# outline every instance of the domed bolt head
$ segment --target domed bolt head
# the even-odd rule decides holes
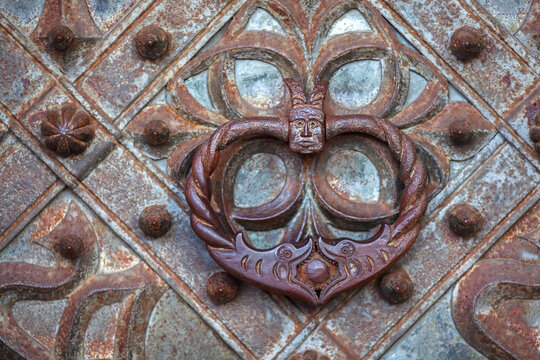
[[[530,130],[530,139],[533,141],[535,149],[539,154],[540,152],[540,109],[535,112],[535,113],[532,118],[532,126]]]
[[[312,259],[307,265],[305,269],[306,274],[309,279],[315,283],[319,284],[325,282],[329,277],[329,269],[326,263],[318,259]]]
[[[172,221],[170,213],[167,210],[165,206],[158,205],[154,205],[148,207],[144,209],[139,218],[139,225],[143,232],[148,236],[155,238],[162,236],[168,232],[171,227]]]
[[[481,213],[475,208],[467,204],[457,204],[451,211],[448,218],[449,224],[452,231],[457,235],[463,237],[468,237],[473,235],[477,233],[481,228],[483,220]]]
[[[169,43],[168,35],[163,29],[156,25],[149,25],[140,30],[137,34],[135,40],[135,46],[140,56],[146,59],[154,60],[164,55],[168,49]]]
[[[236,278],[229,274],[225,272],[216,272],[208,279],[206,287],[207,293],[212,302],[216,304],[221,305],[231,301],[237,296],[239,286],[239,282]]]
[[[471,143],[473,136],[473,131],[472,127],[465,119],[459,119],[452,122],[449,127],[449,135],[452,142],[457,145],[465,145]]]
[[[145,138],[148,143],[154,146],[157,146],[165,144],[168,141],[170,133],[169,129],[167,125],[164,121],[155,119],[148,122],[144,129],[143,133]]]
[[[401,268],[390,272],[382,276],[379,284],[382,297],[391,304],[399,304],[408,300],[412,295],[414,286],[410,277],[406,270]]]
[[[74,38],[74,34],[70,28],[66,26],[56,26],[48,32],[47,38],[49,45],[58,50],[63,51],[68,49],[72,43]]]
[[[84,244],[82,240],[77,236],[72,234],[64,235],[60,240],[58,248],[59,253],[65,258],[69,260],[75,260],[83,253],[84,249]]]
[[[292,356],[289,360],[329,360],[329,358],[325,355],[321,354],[314,350],[311,349],[307,350],[302,354],[296,354]]]
[[[44,141],[47,148],[53,151],[58,155],[64,157],[84,152],[95,135],[95,131],[92,125],[89,115],[84,111],[71,104],[67,104],[62,107],[60,112],[54,109],[47,112],[41,123],[41,132],[44,137]]]
[[[473,59],[478,57],[484,48],[484,42],[482,34],[477,30],[469,26],[465,26],[455,31],[450,40],[450,49],[453,55],[459,59],[464,61]]]

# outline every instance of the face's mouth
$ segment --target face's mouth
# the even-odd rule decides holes
[[[303,146],[310,146],[315,144],[317,142],[313,140],[299,140],[298,143]]]

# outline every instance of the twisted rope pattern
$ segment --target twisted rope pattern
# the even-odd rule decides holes
[[[225,234],[225,229],[211,205],[212,186],[210,177],[216,169],[219,161],[220,150],[229,144],[239,139],[244,139],[255,136],[268,136],[287,141],[288,124],[277,121],[275,118],[261,118],[233,120],[218,128],[207,141],[200,146],[195,155],[192,164],[192,172],[187,180],[185,189],[186,199],[191,211],[190,221],[194,232],[209,245],[218,248],[233,249],[232,240],[227,238]]]
[[[233,240],[228,238],[221,222],[211,205],[212,190],[210,177],[217,167],[219,160],[220,151],[229,144],[237,140],[255,136],[270,136],[287,142],[288,129],[287,124],[271,118],[235,119],[215,131],[209,140],[198,149],[192,163],[192,172],[187,181],[185,192],[188,204],[191,209],[191,225],[195,233],[210,246],[225,249],[234,249]],[[412,230],[419,227],[419,221],[427,206],[426,183],[427,172],[423,163],[418,157],[413,143],[406,135],[388,121],[369,116],[331,116],[327,118],[327,137],[331,138],[344,133],[358,133],[370,135],[382,141],[387,143],[392,154],[400,163],[399,178],[405,185],[400,206],[400,215],[392,226],[392,238],[390,242],[395,241]],[[416,236],[408,237],[409,241],[404,247],[409,248]]]
[[[392,239],[395,240],[402,235],[419,226],[419,221],[427,207],[427,199],[426,186],[427,172],[425,166],[416,153],[415,146],[408,136],[387,120],[375,118],[370,116],[354,115],[350,116],[336,116],[328,118],[327,138],[331,138],[346,133],[360,133],[372,136],[386,143],[395,159],[399,161],[399,178],[405,184],[400,205],[400,215],[392,225]]]

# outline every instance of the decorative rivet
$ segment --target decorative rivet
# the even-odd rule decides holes
[[[167,210],[165,206],[161,205],[153,205],[144,209],[140,215],[139,220],[139,225],[143,232],[148,236],[156,238],[164,235],[171,227],[172,221],[170,213]]]
[[[325,282],[329,277],[329,269],[326,263],[318,259],[312,259],[307,265],[305,269],[306,274],[309,279],[315,283],[319,284]]]
[[[63,51],[68,49],[72,43],[74,38],[74,34],[70,28],[66,26],[61,25],[55,27],[48,32],[47,38],[49,45],[58,50]]]
[[[236,278],[225,272],[216,272],[208,279],[206,287],[207,293],[210,299],[216,304],[221,305],[231,301],[236,297],[238,290],[239,286],[239,282]]]
[[[155,119],[148,122],[144,129],[144,136],[147,142],[152,145],[155,146],[163,145],[168,141],[170,133],[169,129],[166,123],[161,120]]]
[[[534,144],[534,145],[536,152],[540,153],[540,110],[537,110],[533,117],[532,126],[530,130],[530,137]]]
[[[399,304],[408,300],[412,295],[414,286],[408,273],[405,269],[399,268],[382,276],[380,280],[380,289],[382,297],[390,303],[393,304]]]
[[[452,122],[449,127],[449,135],[452,142],[457,145],[464,145],[468,144],[472,141],[473,137],[473,131],[472,127],[465,119],[459,119]]]
[[[482,34],[477,30],[469,26],[465,26],[455,31],[451,38],[450,43],[450,49],[454,56],[461,60],[469,60],[478,57],[484,48],[484,43]]]
[[[311,350],[307,350],[302,354],[296,354],[291,357],[290,360],[329,360],[329,358],[325,355],[321,354],[314,350],[310,349]]]
[[[163,29],[156,25],[150,25],[145,27],[138,32],[136,36],[135,42],[136,48],[140,56],[144,58],[153,60],[158,58],[165,54],[168,48],[169,44],[168,35]]]
[[[70,260],[74,260],[78,258],[82,254],[84,250],[84,244],[82,240],[77,236],[72,234],[69,234],[64,236],[60,239],[58,251],[65,258]]]
[[[95,132],[88,114],[81,109],[77,109],[73,104],[63,105],[60,113],[56,110],[49,110],[41,123],[41,132],[44,137],[46,147],[61,156],[66,157],[72,154],[80,154],[87,148],[94,136]]]
[[[475,208],[467,204],[457,204],[451,211],[448,219],[451,230],[457,235],[463,237],[468,237],[473,235],[477,233],[480,229],[482,225],[483,219],[481,213]]]

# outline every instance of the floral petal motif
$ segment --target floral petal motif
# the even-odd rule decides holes
[[[65,157],[75,154],[80,154],[87,148],[94,136],[95,132],[88,114],[82,109],[77,109],[73,104],[66,104],[61,109],[61,115],[55,110],[49,110],[46,115],[41,124],[41,132],[44,137],[45,144],[50,150],[54,151],[59,155]]]
[[[326,111],[335,115],[355,114],[359,113],[378,116],[384,116],[392,111],[406,95],[403,85],[401,68],[395,64],[399,57],[394,53],[399,44],[396,36],[386,21],[367,4],[350,1],[340,2],[327,1],[326,6],[319,7],[313,18],[312,31],[317,35],[312,39],[314,62],[311,70],[313,78],[330,81],[330,90],[328,99],[326,103]],[[351,12],[360,12],[362,22],[369,26],[370,31],[359,31],[352,27],[349,31],[333,36],[327,35],[337,21]],[[341,91],[332,91],[334,81],[341,83]],[[372,93],[366,93],[364,88],[377,86]],[[341,73],[339,80],[332,78]],[[350,97],[350,101],[342,100]]]
[[[335,237],[328,224],[341,229],[353,231],[365,231],[383,220],[387,220],[398,214],[399,196],[399,189],[396,182],[391,180],[398,176],[398,165],[387,148],[369,136],[349,135],[328,142],[325,150],[315,159],[311,174],[311,180],[313,184],[313,197],[326,216],[320,216],[319,212],[315,211],[316,219],[321,219],[316,223],[321,235],[330,238]]]
[[[288,95],[282,86],[281,79],[289,77],[307,79],[307,64],[298,27],[294,18],[286,7],[278,3],[252,2],[245,5],[234,18],[216,44],[190,61],[169,84],[168,91],[170,103],[183,117],[195,117],[197,121],[209,124],[220,125],[232,118],[243,116],[281,116],[285,114]],[[208,107],[209,102],[194,98],[186,83],[206,72],[208,95],[211,100],[211,107]],[[253,27],[249,21],[254,17],[264,16],[272,26]],[[253,97],[243,95],[245,86],[260,89],[260,95]],[[275,74],[270,77],[263,69],[272,69]],[[276,85],[280,91],[275,93]]]

